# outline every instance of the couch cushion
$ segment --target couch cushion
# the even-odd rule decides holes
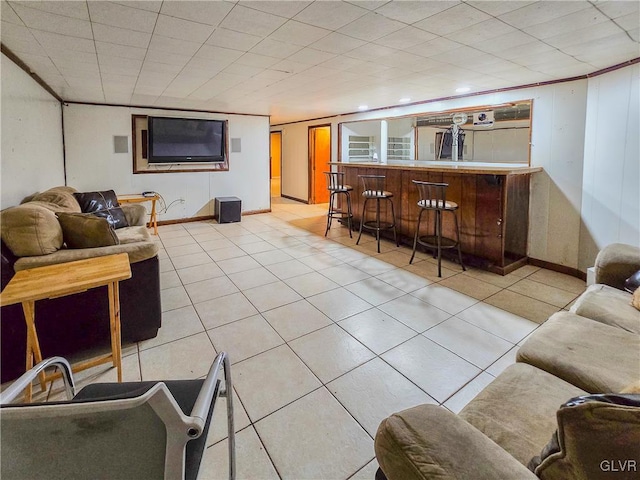
[[[62,247],[63,239],[62,229],[54,213],[45,207],[32,202],[5,209],[0,213],[1,237],[9,249],[18,257],[46,255],[55,252]]]
[[[116,230],[115,232],[119,240],[119,244],[124,244],[140,242],[154,242],[149,233],[146,227],[142,226],[131,226]]]
[[[608,325],[615,326],[633,333],[640,334],[640,313],[631,306],[631,294],[621,290],[602,284],[596,284],[589,287],[575,302],[570,310],[573,313]]]
[[[81,208],[77,201],[74,197],[70,187],[55,187],[44,192],[35,194],[31,197],[31,201],[39,201],[57,205],[56,211],[62,212],[81,213]]]
[[[376,433],[375,442],[376,459],[388,480],[424,479],[457,480],[535,479],[536,477],[508,453],[471,425],[442,407],[431,405],[420,405],[391,415],[382,421]]]
[[[83,193],[77,192],[73,194],[78,202],[83,213],[91,213],[98,216],[105,217],[115,229],[121,228],[129,226],[123,211],[119,206],[115,193],[112,189],[107,191],[85,192]]]
[[[67,248],[91,248],[118,245],[120,242],[113,228],[106,219],[91,214],[58,212],[57,216],[63,232],[63,238]]]
[[[524,363],[516,363],[505,370],[461,411],[459,415],[502,447],[525,466],[533,456],[538,455],[556,429],[556,410],[568,399],[588,393],[546,372]]]
[[[640,443],[640,395],[595,395],[572,399],[557,411],[558,430],[540,456],[533,459],[530,467],[542,480],[561,480],[568,479],[603,480],[613,478],[637,478],[637,465],[640,461],[640,452],[637,447]]]
[[[533,333],[517,352],[517,361],[527,363],[552,374],[591,393],[619,392],[640,376],[640,336],[615,327],[607,325],[567,312],[559,312],[550,317],[547,321]]]
[[[636,246],[621,244],[611,244],[600,250],[596,258],[595,263],[596,284],[605,284],[623,290],[625,280],[640,268],[640,249]]]

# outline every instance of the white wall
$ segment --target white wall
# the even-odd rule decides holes
[[[1,64],[2,77],[1,90],[1,153],[0,174],[1,188],[0,209],[18,204],[27,195],[59,185],[64,185],[64,168],[62,134],[61,106],[59,102],[40,86],[25,72],[2,53]]]
[[[213,215],[213,198],[221,196],[236,196],[241,199],[243,213],[270,209],[269,176],[269,117],[223,114],[214,114],[117,107],[70,104],[64,107],[66,156],[67,160],[67,184],[83,191],[112,189],[121,194],[134,193],[150,190],[160,193],[168,205],[176,201],[167,211],[159,216],[160,221],[208,215]],[[229,138],[241,138],[241,153],[229,153],[229,171],[181,173],[154,173],[134,174],[131,148],[132,114],[143,115],[161,115],[196,118],[229,119]],[[113,135],[125,135],[129,137],[129,154],[113,154]]]
[[[639,90],[640,65],[635,65],[589,79],[587,100],[582,209],[582,222],[580,238],[580,270],[593,265],[598,250],[610,243],[619,242],[640,246],[640,137],[639,132],[640,118],[639,111],[640,105]]]
[[[287,195],[295,186],[295,198],[308,199],[307,127],[311,125],[332,123],[332,135],[333,158],[337,159],[338,123],[435,112],[464,107],[498,104],[522,100],[533,99],[531,165],[543,167],[544,172],[533,174],[530,212],[529,257],[574,268],[578,267],[580,227],[580,211],[582,200],[583,152],[587,86],[587,80],[574,81],[524,89],[415,105],[296,123],[273,126],[272,130],[283,130],[283,194]]]

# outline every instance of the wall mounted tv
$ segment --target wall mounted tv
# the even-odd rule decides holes
[[[162,117],[148,117],[148,163],[181,163],[204,162],[225,162],[225,121],[205,119],[193,119]]]

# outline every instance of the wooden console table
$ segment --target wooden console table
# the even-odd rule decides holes
[[[119,203],[141,203],[151,201],[152,205],[150,216],[149,227],[153,226],[154,230],[154,235],[158,235],[157,224],[157,218],[156,203],[159,198],[160,197],[156,194],[152,196],[145,196],[138,194],[129,194],[125,195],[117,195],[117,199]]]
[[[18,271],[0,294],[0,306],[22,303],[27,329],[26,362],[26,371],[30,370],[36,362],[43,361],[35,324],[35,301],[80,293],[89,289],[107,285],[108,287],[111,341],[111,353],[76,364],[73,368],[74,373],[101,364],[111,362],[116,367],[118,382],[122,381],[122,359],[120,324],[119,281],[132,277],[127,253],[122,253]],[[48,379],[43,372],[40,377],[40,383],[43,390]],[[31,385],[26,389],[25,400],[31,402]],[[73,319],[69,319],[71,329]]]

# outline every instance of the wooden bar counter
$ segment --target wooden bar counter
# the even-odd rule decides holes
[[[359,225],[362,214],[362,183],[358,175],[386,175],[386,190],[393,192],[398,232],[404,243],[412,244],[419,212],[418,201],[418,192],[411,180],[448,183],[447,199],[459,204],[458,217],[460,224],[461,245],[465,263],[504,275],[526,264],[529,217],[530,175],[542,171],[541,167],[530,167],[524,164],[509,164],[462,162],[390,161],[386,164],[362,162],[352,163],[332,162],[340,170],[345,172],[345,182],[354,187],[353,200],[354,225]],[[454,239],[453,222],[446,214],[443,224],[443,235]],[[390,207],[382,211],[381,220],[390,221]],[[433,221],[430,217],[428,222],[423,222],[423,228],[433,229]]]

